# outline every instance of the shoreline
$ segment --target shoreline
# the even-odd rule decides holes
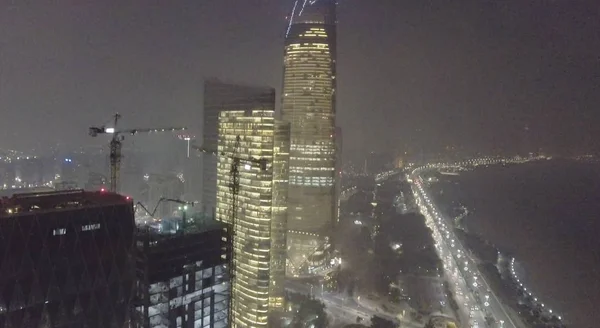
[[[466,223],[468,232],[478,234],[478,238],[491,241],[507,260],[515,259],[516,273],[520,281],[503,281],[502,284],[511,286],[510,296],[515,299],[513,308],[526,310],[526,305],[539,316],[549,307],[558,313],[547,312],[545,316],[556,315],[564,325],[571,327],[590,327],[598,314],[593,305],[600,296],[594,275],[598,268],[585,266],[594,259],[592,250],[600,246],[592,231],[598,231],[599,221],[591,219],[600,211],[600,202],[592,200],[598,197],[600,188],[595,179],[600,177],[600,166],[572,161],[555,160],[548,162],[520,165],[510,169],[502,167],[487,167],[466,172],[459,177],[445,177],[429,184],[438,205],[446,214],[457,219],[455,223]],[[520,304],[516,297],[521,281],[539,303],[535,305],[526,299]],[[471,212],[463,222],[463,213],[467,211]],[[540,302],[547,302],[543,308]],[[521,295],[525,296],[523,288]]]
[[[473,219],[467,216],[463,222],[464,227],[454,227],[457,237],[463,242],[466,247],[478,261],[478,265],[482,273],[499,296],[506,305],[523,323],[529,327],[541,324],[545,324],[549,327],[558,327],[562,328],[566,327],[562,317],[550,309],[540,300],[535,295],[524,283],[517,275],[517,268],[522,266],[517,262],[513,252],[491,243],[481,235],[468,230],[468,219]]]

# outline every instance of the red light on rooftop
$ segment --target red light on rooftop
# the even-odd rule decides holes
[[[104,192],[105,192],[105,189],[103,188],[99,191]]]
[[[131,198],[128,196],[126,196],[126,200],[130,200]]]

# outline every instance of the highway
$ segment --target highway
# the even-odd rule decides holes
[[[370,324],[370,318],[374,315],[381,315],[380,313],[372,311],[358,304],[353,298],[340,295],[336,293],[330,293],[323,290],[321,286],[313,286],[306,282],[299,280],[286,280],[286,290],[306,295],[312,295],[317,299],[321,300],[325,305],[331,321],[335,322],[338,321],[348,324],[352,323],[356,323],[356,318],[360,317],[364,320],[362,323]]]
[[[444,217],[429,197],[424,187],[420,176],[416,175],[411,178],[415,198],[422,214],[425,216],[427,225],[432,229],[437,251],[444,264],[445,275],[453,291],[460,310],[461,325],[476,328],[484,327],[513,328],[521,328],[521,324],[514,321],[503,304],[491,289],[480,272],[476,263],[468,250],[463,246],[454,233],[451,219]]]
[[[321,300],[325,305],[332,326],[340,324],[347,324],[356,323],[357,316],[362,318],[361,324],[369,326],[371,317],[376,315],[392,321],[406,328],[422,328],[424,325],[404,320],[401,322],[395,317],[391,315],[363,305],[352,297],[324,291],[321,286],[313,286],[300,280],[286,280],[286,290],[307,295],[312,295],[317,299]]]

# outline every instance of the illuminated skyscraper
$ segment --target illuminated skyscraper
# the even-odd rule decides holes
[[[336,0],[300,0],[295,3],[286,35],[284,59],[284,77],[282,101],[282,119],[291,123],[290,175],[289,179],[288,252],[290,272],[303,271],[316,264],[316,260],[311,258],[317,249],[322,245],[328,230],[337,220],[336,180],[336,142],[335,137],[336,95]]]
[[[218,121],[220,113],[226,111],[231,111],[250,110],[256,108],[262,108],[271,110],[275,110],[275,89],[268,87],[261,87],[225,82],[213,78],[205,81],[204,88],[204,99],[203,136],[202,145],[207,149],[216,149],[218,141]],[[202,205],[211,214],[216,206],[217,160],[214,155],[202,155]]]
[[[233,327],[266,327],[270,318],[275,317],[284,310],[284,286],[286,255],[286,229],[289,149],[289,124],[275,120],[273,110],[258,107],[253,110],[239,111],[226,111],[219,114],[219,129],[217,175],[217,196],[216,219],[233,224],[233,240],[232,317]],[[233,196],[231,185],[233,181],[231,170],[234,158],[239,158],[239,186],[237,200]],[[266,160],[266,168],[254,163],[251,159]]]

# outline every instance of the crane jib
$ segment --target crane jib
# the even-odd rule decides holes
[[[175,127],[153,128],[139,128],[118,130],[117,125],[121,115],[117,113],[114,116],[113,128],[107,128],[104,124],[100,127],[89,127],[89,135],[96,138],[98,134],[112,134],[113,136],[110,145],[110,191],[113,192],[117,192],[117,187],[121,158],[121,142],[124,138],[121,134],[129,134],[134,135],[140,133],[156,133],[163,132],[184,131],[188,129],[185,127]]]

